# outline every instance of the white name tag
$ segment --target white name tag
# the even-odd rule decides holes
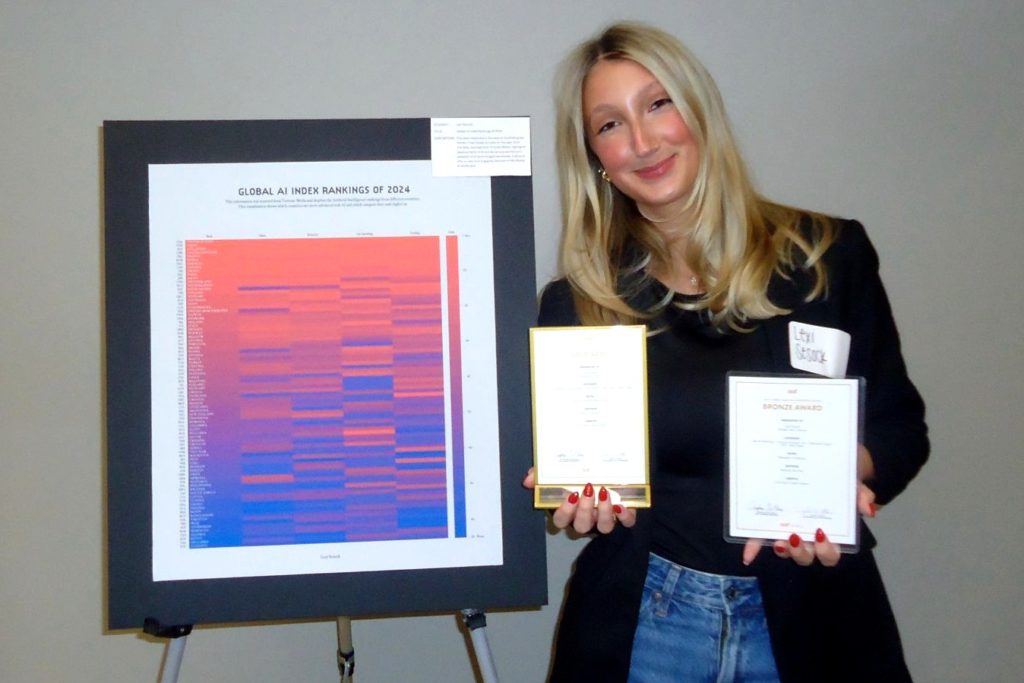
[[[847,332],[841,330],[791,321],[789,325],[789,337],[790,361],[793,368],[832,378],[845,377],[851,338]]]

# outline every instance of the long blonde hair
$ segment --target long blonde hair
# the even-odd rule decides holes
[[[732,135],[719,90],[703,65],[673,36],[648,26],[625,22],[612,25],[595,38],[579,45],[562,63],[555,81],[556,143],[563,214],[561,266],[573,287],[578,315],[584,324],[607,324],[640,321],[654,316],[657,310],[636,310],[629,302],[632,293],[623,289],[627,273],[635,288],[642,288],[653,265],[672,272],[671,257],[662,235],[639,215],[634,202],[598,176],[599,163],[587,144],[581,98],[586,75],[602,59],[629,59],[646,68],[663,86],[689,128],[699,150],[699,170],[687,201],[696,218],[683,258],[704,284],[705,295],[683,307],[709,310],[715,325],[739,330],[750,329],[751,322],[788,312],[768,299],[767,285],[775,273],[784,277],[795,268],[814,269],[815,285],[807,295],[808,300],[821,296],[827,289],[827,276],[821,257],[835,236],[831,222],[826,217],[770,202],[756,193]]]

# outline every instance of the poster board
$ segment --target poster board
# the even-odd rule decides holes
[[[521,160],[494,175],[450,155],[439,165],[448,120],[389,119],[381,120],[106,122],[104,128],[106,255],[108,626],[137,629],[148,618],[167,625],[534,606],[546,602],[544,522],[518,484],[531,460],[528,335],[535,313],[531,180]],[[508,155],[508,139],[481,126],[474,120],[487,148]]]

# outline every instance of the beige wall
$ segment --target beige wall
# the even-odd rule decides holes
[[[913,670],[921,681],[1010,681],[1024,668],[1019,632],[1024,591],[1018,578],[1022,557],[1022,318],[1015,308],[1024,284],[1020,260],[1024,255],[1024,5],[1017,0],[981,2],[621,2],[436,2],[338,1],[172,2],[7,0],[0,5],[0,305],[0,458],[0,681],[155,681],[164,647],[137,634],[104,632],[103,487],[103,335],[100,127],[104,119],[421,117],[526,114],[533,116],[538,285],[554,273],[558,215],[553,172],[550,89],[553,66],[570,45],[622,13],[659,24],[686,40],[718,78],[748,159],[765,192],[779,199],[864,220],[879,249],[912,374],[927,399],[934,440],[933,460],[909,491],[878,517],[879,553]],[[199,628],[188,641],[181,681],[335,681],[333,623],[320,622]],[[473,681],[472,667],[454,615],[357,620],[354,626],[361,681]],[[490,614],[488,630],[499,672],[508,680],[541,680],[561,592],[579,543],[552,536],[548,545],[551,606],[535,611]]]

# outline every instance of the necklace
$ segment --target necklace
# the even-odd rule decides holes
[[[682,275],[679,284],[679,288],[669,287],[669,288],[678,293],[687,295],[698,294],[702,294],[703,290],[701,280],[697,275],[691,275]],[[685,291],[688,289],[683,284],[684,281],[690,291]]]
[[[702,287],[701,279],[697,275],[693,274],[683,276],[687,284],[692,291],[684,291],[683,286],[677,287],[673,286],[668,282],[672,282],[670,278],[663,280],[651,270],[647,269],[647,275],[655,280],[659,280],[669,293],[681,294],[688,296],[701,295],[705,293]]]
[[[699,277],[695,275],[690,275],[685,277],[689,286],[689,291],[679,292],[688,296],[703,294],[703,289],[701,285],[701,281]]]
[[[692,274],[686,275],[679,274],[696,293],[702,293],[702,282],[699,276]],[[667,283],[672,280],[669,273],[664,273],[665,279],[661,279],[654,269],[648,264],[645,268],[647,275],[656,279],[660,280],[671,290],[685,293],[680,290],[676,289]]]

